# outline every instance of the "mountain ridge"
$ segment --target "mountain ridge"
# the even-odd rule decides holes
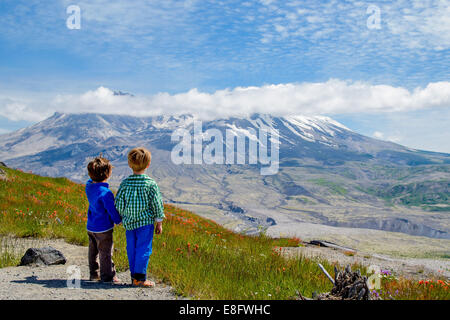
[[[4,153],[8,145],[16,145],[22,141],[15,141],[8,143],[4,143],[5,139],[19,135],[28,137],[32,134],[36,134],[33,129],[54,133],[58,128],[60,122],[67,127],[66,133],[87,125],[96,125],[103,130],[88,130],[85,136],[79,136],[75,139],[64,142],[85,141],[94,137],[103,139],[111,137],[125,137],[136,132],[141,132],[147,130],[173,130],[179,127],[189,127],[197,118],[189,114],[174,116],[161,115],[157,116],[140,117],[125,115],[90,113],[67,113],[55,112],[52,116],[28,127],[12,132],[0,135],[0,157],[6,159],[12,158]],[[229,123],[242,122],[246,125],[256,127],[261,123],[273,127],[275,121],[275,126],[284,126],[289,129],[290,133],[305,141],[322,143],[326,145],[330,143],[326,138],[342,131],[354,134],[353,138],[360,143],[365,140],[378,145],[395,150],[418,152],[434,155],[450,156],[449,154],[408,148],[395,143],[368,137],[356,133],[331,118],[323,116],[307,117],[303,116],[273,117],[269,115],[254,114],[247,118],[239,118],[233,117],[204,121],[206,128],[219,124],[228,122],[228,129],[232,128]],[[75,123],[71,127],[67,125],[67,118]],[[63,140],[71,137],[62,135],[58,139]],[[135,130],[130,130],[128,126],[137,126]],[[316,129],[315,136],[308,132]],[[285,137],[286,142],[292,142]],[[34,149],[29,153],[36,153]],[[18,153],[19,156],[26,155]]]
[[[171,152],[176,143],[171,140],[171,133],[179,127],[192,132],[195,119],[192,115],[142,117],[88,113],[83,114],[55,113],[50,117],[30,127],[0,136],[0,158],[10,166],[50,176],[64,176],[83,183],[87,176],[85,167],[89,159],[101,153],[112,161],[115,167],[111,181],[113,187],[130,172],[126,162],[126,155],[131,146],[145,145],[152,151],[153,159],[149,172],[163,188],[166,201],[191,207],[242,230],[255,230],[262,226],[273,232],[285,229],[284,224],[314,223],[340,227],[369,228],[433,237],[449,238],[450,225],[444,215],[449,206],[447,185],[434,182],[440,179],[450,181],[450,155],[408,148],[397,144],[360,135],[328,117],[274,117],[269,115],[255,114],[247,118],[228,118],[203,121],[202,130],[217,129],[225,135],[227,130],[237,135],[249,133],[251,129],[257,130],[263,125],[278,130],[280,145],[279,171],[276,175],[263,177],[258,172],[260,165],[194,165],[190,164],[176,165],[171,161]],[[434,188],[405,187],[407,194],[384,194],[380,191],[400,185],[417,183]],[[426,195],[426,202],[416,201],[428,192],[440,192],[441,198]]]

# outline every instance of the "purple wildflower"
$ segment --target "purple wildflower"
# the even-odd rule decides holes
[[[381,273],[385,275],[390,276],[392,274],[391,271],[386,269],[387,270],[381,270]]]

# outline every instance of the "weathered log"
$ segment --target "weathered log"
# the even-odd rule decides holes
[[[356,253],[357,252],[355,249],[339,245],[338,244],[327,241],[319,240],[311,240],[309,243],[309,244],[314,245],[321,247],[327,247],[343,251],[348,252]]]
[[[319,267],[324,273],[327,277],[332,283],[334,286],[335,282],[333,279],[322,265],[319,263],[318,265]]]
[[[335,266],[334,270],[335,274],[334,276],[333,287],[329,293],[323,293],[316,296],[316,299],[321,300],[369,300],[374,299],[370,292],[366,276],[362,276],[360,270],[352,271],[350,265],[347,265],[344,270],[338,270]],[[327,276],[330,280],[332,279],[320,263],[319,266],[322,270]]]

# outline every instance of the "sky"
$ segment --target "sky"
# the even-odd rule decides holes
[[[195,113],[208,118],[250,114],[256,112],[278,115],[328,115],[355,131],[379,139],[393,141],[413,148],[450,153],[450,0],[351,1],[337,0],[314,1],[286,0],[221,1],[213,0],[149,0],[120,1],[114,0],[64,1],[0,0],[0,134],[16,130],[42,120],[56,112],[94,112],[145,115],[165,113]],[[113,95],[116,91],[128,92],[133,96]]]

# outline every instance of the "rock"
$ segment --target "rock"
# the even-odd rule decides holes
[[[50,265],[65,264],[67,260],[64,256],[60,251],[48,246],[49,247],[35,248],[29,248],[26,252],[24,256],[23,256],[19,265],[21,266],[28,265]]]
[[[3,162],[0,161],[0,166],[7,167],[7,165]]]

